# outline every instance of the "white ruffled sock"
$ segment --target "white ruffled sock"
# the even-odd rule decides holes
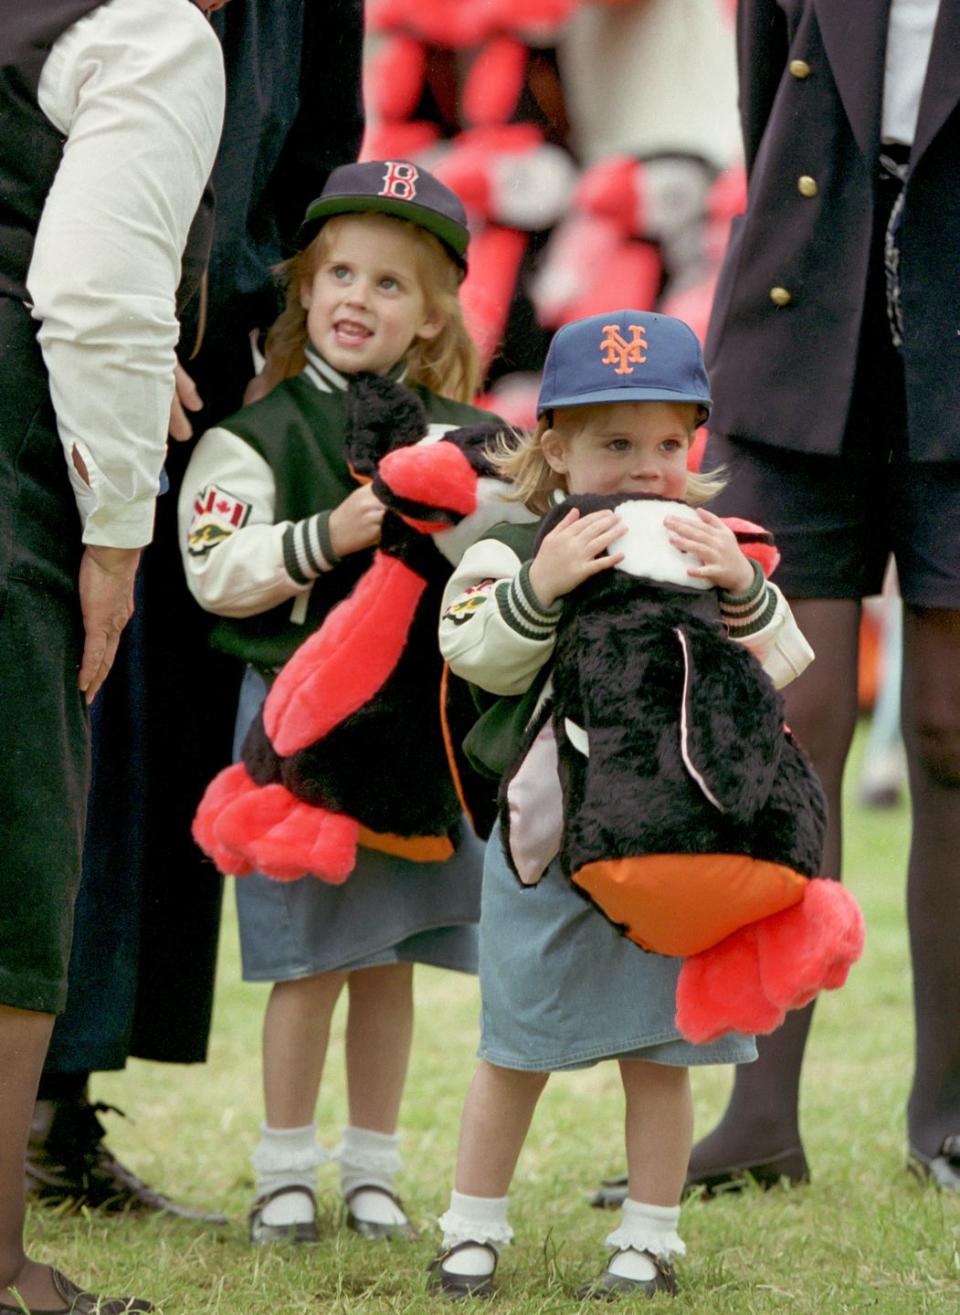
[[[409,1221],[403,1211],[379,1191],[363,1191],[364,1187],[379,1187],[392,1193],[394,1176],[404,1165],[398,1149],[399,1136],[347,1125],[344,1130],[342,1140],[333,1155],[339,1161],[341,1190],[345,1198],[350,1192],[355,1192],[350,1201],[350,1208],[356,1218],[371,1223],[399,1225]]]
[[[290,1129],[274,1128],[262,1123],[260,1140],[250,1158],[257,1175],[257,1194],[260,1198],[282,1187],[297,1186],[315,1192],[317,1167],[329,1160],[326,1151],[317,1143],[315,1125],[311,1123],[303,1127]],[[281,1226],[310,1222],[314,1217],[314,1209],[309,1197],[302,1192],[290,1192],[267,1204],[262,1213],[263,1222],[270,1225]]]
[[[605,1240],[605,1245],[618,1252],[607,1265],[608,1272],[624,1278],[644,1281],[656,1278],[657,1270],[652,1261],[641,1252],[647,1251],[668,1262],[685,1254],[686,1248],[677,1231],[680,1214],[680,1206],[666,1207],[639,1202],[628,1197],[624,1200],[621,1224]]]
[[[444,1261],[444,1269],[449,1272],[472,1277],[484,1277],[492,1273],[495,1267],[495,1261],[483,1244],[493,1245],[498,1254],[501,1247],[510,1243],[514,1235],[507,1218],[508,1198],[487,1198],[468,1195],[452,1190],[449,1208],[438,1220],[442,1231],[444,1248],[472,1242],[476,1246],[466,1246]]]

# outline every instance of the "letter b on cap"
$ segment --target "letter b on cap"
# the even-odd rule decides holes
[[[416,195],[416,181],[419,175],[418,169],[413,165],[407,162],[397,162],[387,161],[383,184],[379,195],[406,201],[413,201]]]

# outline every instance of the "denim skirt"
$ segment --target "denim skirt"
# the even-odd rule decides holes
[[[519,1070],[552,1071],[583,1068],[605,1059],[633,1059],[678,1066],[751,1062],[757,1055],[754,1038],[730,1032],[708,1045],[695,1045],[681,1038],[674,1022],[676,983],[683,960],[647,952],[625,937],[571,886],[554,860],[537,887],[522,887],[504,859],[499,829],[495,828],[486,847],[480,939],[481,1032],[480,1057],[500,1067]]]
[[[483,847],[464,821],[455,853],[444,862],[418,863],[359,847],[356,867],[344,884],[335,887],[310,876],[291,882],[279,882],[257,873],[235,880],[243,979],[251,981],[285,981],[333,971],[347,971],[401,962],[415,962],[472,973],[477,972],[477,924],[479,917]],[[248,727],[266,696],[267,685],[257,672],[249,668],[241,688],[235,743],[236,758]]]

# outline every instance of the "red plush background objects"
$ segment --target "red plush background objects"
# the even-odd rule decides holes
[[[571,319],[629,305],[664,311],[687,320],[702,338],[731,218],[742,206],[745,183],[740,165],[712,162],[706,144],[701,155],[626,149],[596,160],[581,158],[580,124],[572,119],[561,54],[565,36],[584,11],[621,13],[666,7],[663,0],[385,0],[368,0],[367,21],[371,37],[365,89],[369,125],[361,158],[408,158],[429,168],[458,193],[467,208],[472,232],[469,273],[461,291],[468,325],[479,346],[487,380],[484,400],[513,424],[533,426],[537,377],[551,332]],[[629,143],[634,120],[644,142],[660,107],[640,94],[610,106]],[[722,15],[718,29],[733,44],[731,0],[702,0]],[[712,73],[706,68],[691,70],[690,97]]]

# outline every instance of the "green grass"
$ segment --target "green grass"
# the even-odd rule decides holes
[[[424,1269],[436,1245],[435,1219],[445,1206],[453,1166],[460,1106],[475,1059],[477,1001],[474,981],[421,969],[418,982],[418,1032],[402,1122],[408,1167],[399,1186],[425,1232],[419,1244],[388,1247],[366,1244],[339,1227],[334,1166],[321,1170],[322,1242],[313,1248],[251,1250],[245,1239],[245,1218],[254,1185],[248,1159],[261,1120],[258,1048],[265,989],[240,983],[232,902],[228,900],[211,1056],[207,1066],[187,1068],[132,1062],[126,1073],[99,1076],[94,1094],[129,1111],[128,1122],[110,1115],[110,1144],[143,1178],[183,1200],[227,1210],[231,1225],[218,1229],[163,1219],[136,1220],[33,1209],[27,1221],[32,1250],[98,1290],[147,1294],[170,1315],[258,1315],[262,1312],[429,1315],[449,1306],[424,1291]],[[680,1271],[682,1291],[670,1310],[705,1315],[835,1312],[925,1315],[960,1311],[960,1200],[919,1185],[904,1169],[904,1110],[912,1056],[910,989],[903,907],[907,810],[868,814],[852,804],[847,815],[847,876],[868,917],[868,948],[844,991],[824,997],[818,1008],[804,1076],[802,1129],[814,1176],[811,1186],[686,1205],[681,1227],[690,1252]],[[501,1262],[502,1290],[495,1309],[517,1315],[577,1310],[576,1286],[602,1266],[602,1240],[615,1217],[586,1208],[586,1193],[601,1173],[620,1169],[622,1104],[615,1065],[551,1078],[520,1163],[512,1194],[512,1219],[518,1238]],[[323,1139],[331,1147],[343,1125],[342,1017],[338,1012],[329,1068],[316,1117]],[[699,1129],[708,1129],[724,1105],[731,1072],[708,1069],[694,1073]]]

